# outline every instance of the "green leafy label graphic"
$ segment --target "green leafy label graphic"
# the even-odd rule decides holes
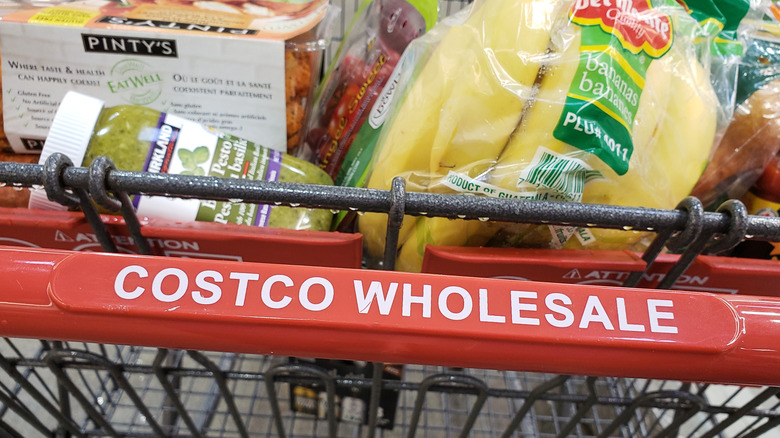
[[[209,160],[209,149],[205,146],[199,146],[193,150],[183,149],[178,149],[177,154],[182,163],[182,165],[186,170],[182,171],[181,174],[186,175],[195,175],[202,176],[206,174],[205,169],[199,165],[204,164]]]
[[[152,66],[140,60],[134,59],[123,59],[114,65],[110,72],[110,78],[106,82],[108,89],[111,94],[118,94],[125,100],[130,103],[140,105],[148,105],[156,101],[162,95],[163,80],[163,76]]]
[[[522,189],[529,185],[533,187],[537,193],[535,199],[555,199],[565,201],[581,202],[585,184],[591,181],[602,177],[601,173],[591,168],[584,161],[556,153],[544,147],[539,147],[531,163],[521,171],[518,180],[518,189]]]

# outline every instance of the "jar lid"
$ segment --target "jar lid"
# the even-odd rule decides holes
[[[39,164],[43,164],[49,156],[58,152],[67,156],[77,166],[81,166],[96,123],[105,103],[102,100],[75,92],[69,91],[63,98],[56,112],[40,155]],[[67,207],[49,200],[44,190],[31,191],[29,208],[52,210],[67,210]]]

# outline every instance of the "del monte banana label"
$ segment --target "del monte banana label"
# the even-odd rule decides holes
[[[639,106],[639,99],[644,88],[647,69],[653,59],[662,57],[671,47],[673,31],[670,17],[656,9],[646,0],[577,0],[570,11],[570,21],[581,28],[580,59],[578,69],[567,95],[564,110],[553,133],[555,138],[596,155],[619,175],[625,174],[633,151],[632,134],[631,128]]]
[[[597,25],[607,35],[620,41],[622,48],[636,54],[643,50],[650,56],[656,58],[667,52],[672,41],[672,27],[670,17],[654,9],[648,0],[577,0],[572,9],[571,14],[571,21],[582,26],[590,26]]]

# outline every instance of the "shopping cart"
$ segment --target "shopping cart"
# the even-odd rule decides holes
[[[112,171],[110,163],[100,159],[89,169],[73,167],[56,155],[43,166],[0,163],[0,183],[46,191],[63,202],[80,205],[100,252],[14,246],[0,247],[0,335],[6,336],[0,345],[0,437],[41,436],[220,436],[448,436],[608,437],[661,436],[734,437],[771,436],[780,422],[780,372],[777,340],[780,298],[721,294],[669,290],[701,254],[724,251],[746,238],[780,242],[780,219],[748,216],[740,203],[728,202],[720,212],[708,213],[692,198],[673,210],[486,199],[406,192],[400,179],[388,191]],[[680,248],[681,254],[654,290],[636,289],[644,271],[628,274],[621,287],[588,286],[382,271],[316,264],[304,265],[162,257],[150,243],[150,227],[134,216],[127,193],[234,200],[389,214],[388,247],[393,247],[404,214],[654,231],[656,237],[641,258],[649,270],[664,247]],[[336,412],[338,396],[368,394],[353,422]],[[316,414],[293,410],[292,394],[297,386],[316,391]],[[324,362],[300,358],[352,361],[368,372],[339,374]],[[198,288],[155,288],[156,278],[197,284]],[[115,239],[120,228],[140,255],[127,255]],[[122,219],[98,215],[95,202],[119,210]],[[391,428],[384,404],[389,393],[397,397]],[[383,364],[404,364],[401,378],[387,376]],[[573,307],[592,310],[571,316],[557,307],[568,300]],[[207,289],[232,275],[234,289]],[[343,30],[356,5],[344,3]],[[387,305],[391,288],[400,302]],[[383,264],[392,269],[393,258],[388,253]],[[610,309],[605,320],[597,305]],[[264,297],[260,283],[269,285]],[[106,199],[109,191],[120,200]]]
[[[773,430],[780,420],[775,332],[780,303],[777,298],[536,283],[520,283],[498,279],[460,278],[343,268],[265,264],[8,247],[0,250],[4,295],[0,308],[0,330],[7,336],[0,357],[2,376],[1,436],[57,435],[138,436],[372,435],[493,436],[756,436]],[[668,275],[678,275],[698,253],[726,248],[745,237],[778,239],[780,220],[746,215],[740,203],[730,203],[724,212],[705,213],[693,199],[673,211],[537,202],[497,203],[492,200],[405,192],[399,179],[391,192],[290,184],[283,187],[267,183],[114,171],[104,159],[88,169],[64,166],[56,155],[43,166],[1,163],[2,180],[26,186],[44,185],[54,195],[76,196],[105,248],[111,250],[111,236],[90,199],[103,199],[106,186],[129,206],[126,192],[190,196],[391,213],[390,241],[405,213],[477,218],[656,230],[658,236],[644,256],[649,263],[661,246],[676,243],[687,248]],[[501,307],[482,300],[483,291],[504,298],[518,288],[523,297],[558,294],[581,304],[583,299],[625,303],[611,334],[603,321],[583,331],[557,321],[559,327],[525,325],[520,313],[501,317]],[[263,279],[298,292],[281,294],[301,305],[267,307],[284,301],[283,296],[249,297],[238,306],[239,288],[230,290],[208,306],[197,306],[192,289],[155,288],[153,279],[163,274],[196,278],[201,274]],[[412,289],[416,297],[428,290],[438,293],[438,312],[404,311],[400,305],[381,310],[379,301],[357,309],[349,292],[374,283]],[[357,390],[369,392],[367,425],[336,420],[334,399],[340,390]],[[317,363],[288,361],[288,356],[372,361],[371,375],[335,375]],[[321,389],[324,418],[291,410],[290,384]],[[382,393],[399,394],[393,429],[377,428]],[[634,337],[629,331],[638,324],[633,312],[656,302],[655,323]],[[407,364],[402,379],[387,379],[379,365],[387,362]],[[140,242],[145,236],[130,208],[124,208],[125,223]],[[459,296],[465,304],[450,306],[444,294]],[[73,193],[51,185],[61,180]],[[469,299],[473,313],[464,314]]]

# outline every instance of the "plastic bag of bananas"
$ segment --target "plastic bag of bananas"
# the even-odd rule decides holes
[[[750,9],[747,2],[728,0],[728,9],[709,1],[698,10],[693,0],[684,7],[672,0],[478,0],[469,8],[447,19],[412,44],[405,54],[397,98],[385,123],[373,161],[377,163],[366,182],[369,188],[388,189],[394,176],[404,176],[408,190],[514,198],[562,200],[615,205],[673,208],[690,192],[708,162],[714,142],[722,132],[731,110],[728,101],[730,78],[713,74],[715,65],[721,73],[724,65],[737,64],[742,50],[736,30],[740,20]],[[455,246],[492,244],[541,247],[629,248],[641,238],[641,233],[612,230],[591,230],[583,233],[573,229],[406,216],[401,230],[396,269],[419,271],[426,244]],[[379,260],[384,252],[386,215],[366,214],[358,219],[368,259]]]

